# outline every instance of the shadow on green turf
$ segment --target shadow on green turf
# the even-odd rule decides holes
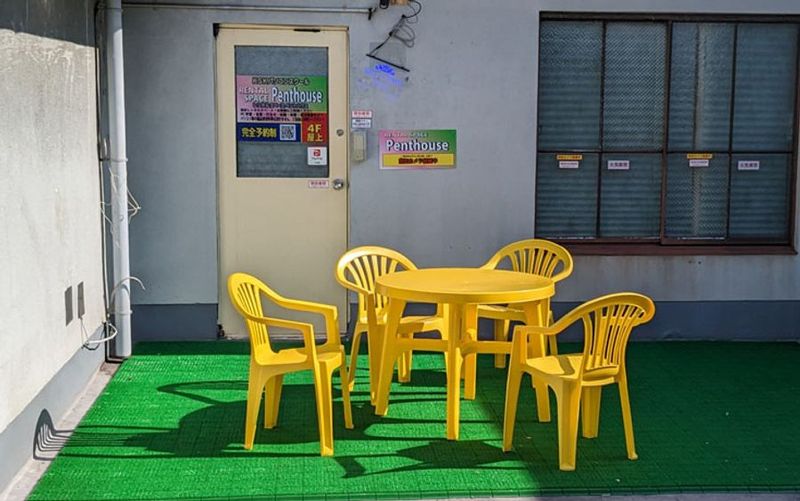
[[[154,459],[175,457],[212,458],[258,457],[267,458],[318,457],[313,453],[285,453],[244,449],[242,445],[243,422],[246,402],[242,400],[223,402],[205,395],[215,391],[244,393],[247,389],[247,381],[199,381],[164,385],[158,391],[197,401],[205,406],[182,416],[177,428],[94,425],[85,425],[75,432],[71,442],[73,448],[121,447],[146,449],[149,453],[140,455],[124,455],[66,452],[67,456],[94,458]],[[372,451],[361,455],[338,455],[333,458],[346,471],[342,479],[431,469],[456,468],[509,470],[524,468],[489,466],[508,459],[499,447],[477,440],[449,441],[438,435],[429,437],[416,436],[415,440],[429,440],[428,444],[380,453]],[[371,425],[398,425],[399,427],[441,423],[441,419],[415,419],[375,416],[372,405],[356,400],[353,406],[354,418],[358,425],[354,430],[337,430],[337,440],[383,442],[387,440],[405,440],[406,436],[369,435]],[[268,430],[258,429],[255,444],[281,445],[317,442],[315,419],[309,433],[293,433],[289,426]],[[421,402],[440,402],[445,405],[444,395],[439,393],[405,391],[393,397],[393,405]],[[415,460],[416,464],[368,472],[359,459],[392,458],[399,457]],[[307,384],[284,385],[282,401],[295,402],[311,393],[311,385]],[[425,382],[422,386],[443,385],[445,376],[441,371],[418,370],[416,380]],[[338,398],[334,412],[343,412]],[[482,422],[475,420],[463,419],[461,423]],[[407,386],[412,388],[421,384],[414,383]],[[211,423],[214,427],[213,432],[208,428]],[[420,394],[429,398],[418,398]]]

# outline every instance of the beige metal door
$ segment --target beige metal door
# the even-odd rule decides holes
[[[227,292],[227,276],[236,271],[254,274],[283,296],[337,305],[341,332],[345,331],[347,294],[334,280],[334,265],[347,246],[348,80],[347,29],[330,28],[310,29],[278,27],[222,26],[217,37],[217,88],[220,276],[219,281],[219,320],[226,334],[235,337],[247,336],[243,323],[231,305]],[[324,322],[312,315],[293,313],[273,307],[266,313],[314,323],[316,332],[325,332]]]

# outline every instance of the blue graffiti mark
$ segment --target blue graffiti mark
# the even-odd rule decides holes
[[[392,100],[396,100],[405,84],[407,79],[396,77],[394,68],[386,64],[369,65],[363,69],[364,77],[359,79],[357,83],[358,87],[363,91],[370,89],[376,90]]]
[[[395,69],[389,65],[387,64],[377,64],[373,67],[378,71],[383,72],[393,76],[395,75]]]

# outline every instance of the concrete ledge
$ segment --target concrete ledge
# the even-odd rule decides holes
[[[656,302],[656,317],[649,323],[637,329],[634,340],[727,340],[772,341],[800,340],[800,300],[781,301],[700,301]],[[134,305],[133,321],[133,341],[198,340],[215,340],[217,333],[217,304],[192,304],[188,305]],[[409,304],[406,310],[408,314],[429,314],[435,311],[435,306],[423,304]],[[580,303],[574,302],[553,302],[554,315],[558,318]],[[582,340],[582,332],[578,325],[563,335],[565,340]],[[490,321],[481,321],[479,328],[481,337],[492,337],[492,325]],[[350,322],[348,326],[348,334],[352,333],[357,304],[350,304]]]
[[[213,340],[217,339],[217,304],[171,304],[143,305],[132,305],[132,334],[133,342],[150,341]]]
[[[800,340],[800,301],[706,301],[656,302],[656,315],[652,321],[638,328],[634,334],[633,340],[708,340],[731,341],[775,341]],[[553,302],[552,307],[556,320],[581,303],[575,302]],[[575,324],[559,338],[567,341],[583,341],[582,326]],[[435,310],[434,306],[422,304],[408,304],[406,314],[432,314]],[[492,321],[482,319],[479,324],[479,337],[491,338],[493,334]],[[352,334],[358,306],[352,303],[348,334]]]
[[[730,341],[775,341],[800,340],[800,301],[696,301],[692,302],[656,302],[656,314],[652,321],[637,328],[633,335],[632,340],[707,340]],[[556,319],[580,303],[554,303],[553,308]],[[581,326],[574,326],[564,339],[582,341],[583,337]]]
[[[0,493],[6,488],[21,468],[30,460],[36,458],[43,459],[49,446],[43,443],[40,432],[48,433],[54,422],[58,423],[85,389],[87,385],[105,359],[105,347],[101,345],[95,350],[80,349],[56,374],[50,381],[0,435]],[[101,328],[91,338],[98,339],[103,333]]]

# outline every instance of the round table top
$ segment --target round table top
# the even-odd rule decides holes
[[[473,303],[482,304],[527,302],[551,297],[555,291],[554,284],[551,279],[531,274],[502,270],[474,268],[429,268],[423,269],[402,271],[381,276],[376,279],[376,290],[379,294],[404,300],[435,303]]]

